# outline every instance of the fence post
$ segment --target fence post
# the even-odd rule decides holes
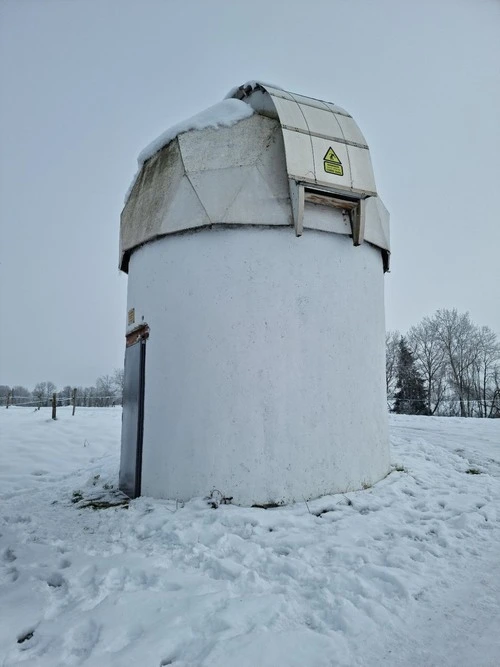
[[[12,393],[10,390],[7,394],[6,401],[6,407],[8,410],[10,402]]]
[[[72,416],[76,415],[75,414],[76,402],[76,389],[75,387],[72,391]]]
[[[53,393],[52,396],[52,419],[55,420],[56,420],[56,408],[57,404],[56,393]]]

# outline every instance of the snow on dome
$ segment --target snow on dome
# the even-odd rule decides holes
[[[138,157],[139,168],[151,157],[174,139],[180,134],[192,130],[201,130],[206,128],[229,127],[242,120],[249,117],[253,114],[253,109],[247,104],[239,100],[233,99],[226,99],[173,126],[165,131],[145,148],[141,152]]]
[[[254,111],[251,106],[237,99],[226,99],[196,114],[190,118],[180,122],[166,130],[140,152],[138,158],[138,168],[125,197],[126,202],[141,170],[145,162],[173,140],[180,134],[193,130],[202,130],[207,128],[230,127],[240,121],[253,115]]]

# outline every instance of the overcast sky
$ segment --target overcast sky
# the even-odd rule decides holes
[[[117,269],[119,221],[124,195],[136,169],[136,157],[142,148],[168,127],[221,100],[230,88],[253,78],[273,82],[289,90],[335,102],[352,113],[370,144],[378,190],[391,214],[392,272],[386,275],[386,326],[403,330],[442,307],[469,311],[474,321],[500,331],[500,0],[281,0],[183,0],[0,0],[0,384],[22,384],[32,388],[37,381],[51,380],[58,385],[93,384],[96,378],[123,364],[127,278]]]

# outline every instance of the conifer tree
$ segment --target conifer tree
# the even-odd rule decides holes
[[[418,371],[412,354],[404,337],[402,336],[399,342],[397,373],[397,379],[395,401],[392,412],[400,414],[426,415],[429,414],[426,402],[426,393],[423,381]]]

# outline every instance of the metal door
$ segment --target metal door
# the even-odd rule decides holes
[[[147,336],[137,336],[132,344],[127,343],[125,356],[123,402],[120,469],[119,478],[119,488],[132,499],[139,496],[141,491],[142,454],[143,440],[144,402],[145,368],[146,343]]]

